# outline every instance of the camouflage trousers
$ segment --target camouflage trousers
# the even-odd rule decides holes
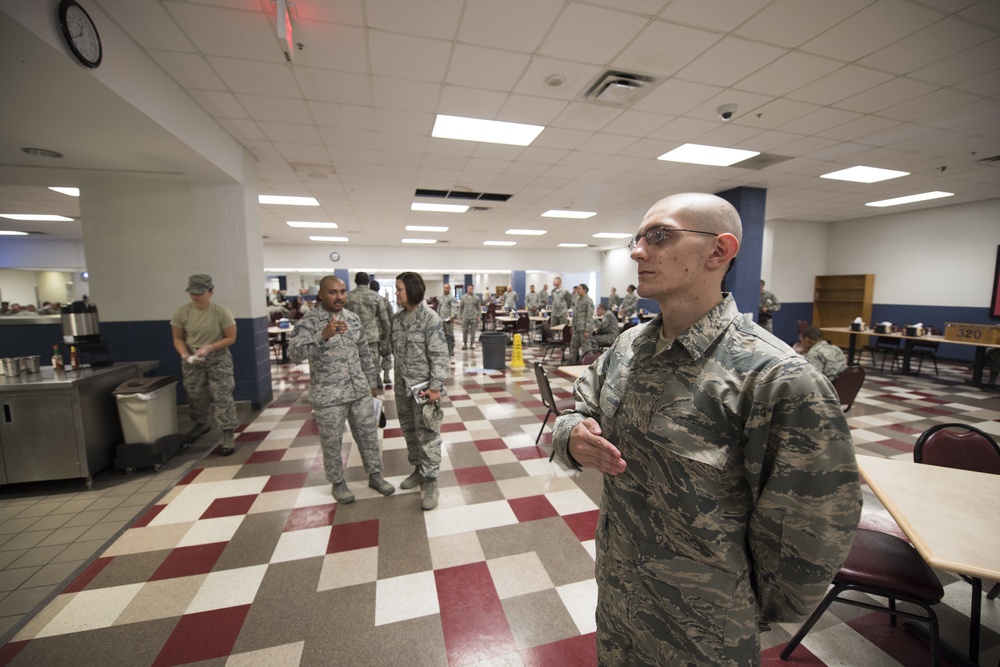
[[[617,336],[611,332],[607,334],[592,334],[590,339],[592,348],[596,349],[602,346],[609,346],[613,344]]]
[[[194,363],[182,362],[182,381],[188,396],[191,419],[198,423],[206,423],[209,418],[210,405],[214,403],[216,425],[223,430],[232,430],[238,425],[236,409],[233,393],[235,385],[233,360],[229,349],[209,353],[204,362]]]
[[[592,344],[591,337],[584,337],[582,331],[574,329],[569,346],[569,364],[578,364],[581,354],[586,352],[592,349]]]
[[[392,366],[392,359],[391,346],[388,338],[379,341],[378,348],[380,356],[380,364],[381,370],[387,373],[391,370]],[[388,373],[385,377],[389,378]]]
[[[454,332],[454,320],[442,323],[449,354],[449,356],[453,356],[455,339]]]
[[[345,420],[349,425],[353,439],[358,445],[365,471],[370,475],[381,471],[382,464],[377,431],[377,422],[371,397],[364,397],[351,402],[327,406],[314,406],[313,410],[319,430],[326,477],[329,482],[336,483],[342,480],[345,463],[343,453],[343,435]]]
[[[559,314],[552,312],[549,317],[549,323],[550,327],[554,327],[560,325],[564,325],[568,323],[568,312],[558,313]]]
[[[468,346],[474,345],[475,341],[476,333],[478,330],[478,322],[477,318],[462,318],[463,345]]]
[[[443,409],[435,403],[417,404],[409,393],[401,394],[397,392],[395,396],[397,413],[407,446],[408,460],[426,478],[437,478],[441,460],[441,442],[440,427],[443,417]]]

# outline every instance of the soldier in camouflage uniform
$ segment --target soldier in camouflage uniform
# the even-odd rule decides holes
[[[759,311],[758,314],[758,323],[768,331],[773,331],[773,313],[780,310],[781,304],[777,297],[771,292],[765,289],[765,281],[761,279],[760,284]]]
[[[551,292],[551,311],[549,319],[550,326],[554,327],[560,325],[564,325],[568,323],[568,310],[572,304],[572,296],[568,291],[561,288],[562,281],[560,277],[556,277],[553,281],[553,288]]]
[[[816,327],[809,327],[800,334],[800,343],[801,351],[805,358],[832,382],[839,374],[847,368],[846,358],[842,350],[823,338],[821,330]]]
[[[579,364],[580,355],[590,350],[592,346],[591,337],[594,326],[594,301],[588,296],[589,288],[585,283],[574,287],[574,293],[577,297],[577,302],[574,311],[574,317],[572,327],[572,335],[569,347],[569,364]]]
[[[214,403],[216,424],[222,430],[221,455],[228,456],[235,452],[235,429],[238,424],[233,392],[235,385],[233,360],[229,347],[236,341],[236,322],[231,312],[225,307],[211,302],[215,290],[211,276],[204,274],[191,275],[187,289],[192,301],[176,309],[171,319],[173,345],[181,358],[182,380],[189,399],[190,415],[196,424],[187,435],[188,441],[193,440],[208,431],[209,405]]]
[[[627,288],[626,296],[623,298],[621,306],[619,310],[623,315],[623,321],[628,321],[633,317],[638,315],[638,295],[635,286],[630,284]]]
[[[471,349],[474,347],[476,331],[479,329],[479,322],[482,316],[482,302],[480,298],[474,294],[474,286],[468,285],[466,292],[461,298],[459,302],[459,311],[462,322],[463,336],[463,349]]]
[[[536,292],[534,285],[531,285],[525,299],[525,306],[530,317],[537,317],[542,307],[544,307],[545,303],[540,293]]]
[[[850,432],[832,386],[803,357],[739,313],[732,295],[720,293],[719,286],[743,234],[736,209],[715,195],[687,194],[665,198],[648,211],[632,244],[642,297],[657,299],[663,312],[652,321],[629,330],[574,384],[576,410],[557,418],[554,437],[555,450],[570,467],[592,467],[605,473],[597,535],[597,653],[601,665],[759,665],[759,631],[770,623],[796,620],[813,609],[849,551],[861,512],[861,495]]]
[[[617,293],[616,288],[612,287],[607,301],[607,310],[613,313],[617,312],[618,305],[619,307],[623,299]]]
[[[458,317],[459,311],[459,302],[451,295],[451,285],[446,283],[443,287],[444,293],[441,301],[439,305],[438,315],[442,321],[443,329],[447,344],[449,357],[453,356],[455,340],[454,331],[454,320]]]
[[[508,285],[503,297],[503,307],[507,310],[517,310],[519,297],[518,293],[514,290],[512,285]]]
[[[385,336],[379,339],[379,355],[381,358],[381,368],[384,378],[384,383],[388,389],[391,384],[390,373],[392,366],[392,359],[391,348],[388,333],[389,328],[387,326]],[[386,322],[390,322],[393,311],[391,302],[384,296],[380,292],[380,286],[379,282],[375,280],[371,280],[369,284],[370,289],[379,296],[379,302],[384,314]],[[382,316],[380,314],[379,322]]]
[[[548,308],[549,306],[550,295],[547,284],[544,284],[542,289],[539,293],[541,298],[541,306],[544,308]]]
[[[404,490],[423,484],[422,510],[432,510],[438,505],[437,478],[441,460],[441,442],[440,427],[443,417],[440,401],[444,381],[450,372],[447,348],[439,316],[424,302],[425,286],[421,277],[414,272],[404,272],[396,278],[396,300],[403,308],[393,316],[391,337],[395,363],[395,395],[397,412],[407,447],[408,459],[414,470],[400,485]],[[428,387],[420,392],[427,401],[419,404],[411,393],[411,387],[429,381]]]
[[[389,321],[384,308],[380,307],[380,299],[378,294],[369,288],[370,277],[366,272],[358,272],[355,276],[356,287],[348,293],[345,307],[360,318],[366,339],[370,349],[370,355],[372,359],[380,359],[379,341],[387,338],[389,334]]]
[[[326,477],[332,484],[332,494],[339,504],[349,504],[355,500],[344,479],[342,453],[343,429],[346,419],[359,450],[366,471],[369,475],[369,486],[383,495],[391,495],[395,489],[380,476],[382,467],[373,401],[378,381],[378,374],[358,316],[344,308],[347,291],[343,281],[333,276],[326,276],[320,282],[317,306],[300,319],[292,333],[289,345],[289,356],[296,364],[308,359],[310,371],[310,400],[319,429]]]
[[[597,314],[598,322],[591,340],[592,347],[610,346],[621,331],[617,318],[613,315],[604,304],[597,305]]]

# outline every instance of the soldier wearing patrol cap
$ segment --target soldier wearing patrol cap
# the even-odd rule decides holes
[[[600,515],[596,529],[597,657],[601,665],[759,665],[759,632],[771,623],[793,621],[808,614],[824,594],[849,551],[860,516],[861,494],[850,430],[832,386],[810,363],[739,312],[733,297],[718,288],[743,238],[738,212],[716,195],[693,193],[664,198],[648,211],[631,243],[631,256],[638,266],[638,293],[659,303],[662,313],[650,322],[627,330],[574,384],[575,410],[557,418],[553,442],[560,459],[574,468],[591,467],[604,473]]]
[[[380,304],[379,294],[369,288],[370,276],[362,271],[355,274],[355,288],[348,293],[346,298],[345,307],[359,317],[364,331],[364,336],[370,348],[370,355],[372,359],[380,359],[379,344],[381,340],[387,340],[389,333],[389,323],[387,314]]]

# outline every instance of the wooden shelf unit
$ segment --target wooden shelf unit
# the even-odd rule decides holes
[[[874,280],[874,274],[816,276],[813,307],[812,326],[819,327],[848,327],[859,315],[867,326],[871,326]],[[849,334],[828,334],[827,337],[832,344],[847,348],[849,341]],[[862,346],[866,341],[859,342]]]

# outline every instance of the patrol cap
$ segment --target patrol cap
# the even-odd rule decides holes
[[[213,291],[214,287],[211,276],[206,274],[194,274],[189,277],[188,287],[186,288],[186,292],[190,293],[201,294],[209,291]]]

